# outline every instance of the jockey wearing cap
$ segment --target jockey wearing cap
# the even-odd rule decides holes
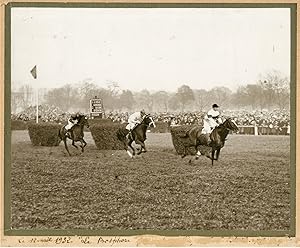
[[[131,132],[136,126],[142,122],[143,118],[146,114],[144,110],[140,110],[142,111],[136,112],[134,113],[129,116],[128,121],[128,126],[127,124],[126,129],[130,131]]]
[[[68,123],[65,127],[66,130],[69,131],[73,128],[72,127],[78,123],[80,115],[79,113],[75,113],[77,114],[72,114],[70,118],[68,119]]]
[[[218,126],[218,125],[222,123],[222,121],[220,117],[219,107],[217,104],[213,104],[212,107],[212,109],[208,111],[204,118],[204,123],[202,131],[203,134],[210,134],[214,128]]]

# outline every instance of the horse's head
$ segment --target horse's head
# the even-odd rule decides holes
[[[236,123],[233,119],[229,117],[230,118],[226,118],[225,123],[224,121],[223,126],[230,130],[234,132],[238,132],[239,130],[239,129]]]
[[[148,114],[146,115],[145,115],[142,121],[142,125],[143,124],[150,127],[152,124],[154,128],[156,127],[155,123],[152,117],[150,117],[152,116]]]
[[[88,116],[82,114],[82,115],[79,116],[79,119],[78,124],[83,126],[87,126],[89,128]]]

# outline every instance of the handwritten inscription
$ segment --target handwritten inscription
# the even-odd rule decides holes
[[[119,245],[123,243],[129,243],[130,239],[129,238],[117,237],[118,236],[112,237],[101,237],[79,236],[63,236],[61,237],[42,237],[26,238],[22,238],[18,239],[18,243],[23,244],[40,244],[44,243],[45,244],[47,243],[53,245],[62,245],[75,243],[79,242],[83,245],[91,245],[106,246],[110,246]]]
[[[113,246],[115,244],[117,244],[129,242],[131,241],[129,239],[117,237],[106,239],[102,237],[99,237],[97,244],[109,244]]]

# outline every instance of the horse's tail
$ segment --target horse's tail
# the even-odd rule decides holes
[[[58,136],[62,141],[61,129],[61,127],[58,132]]]

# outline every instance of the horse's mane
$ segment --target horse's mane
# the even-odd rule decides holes
[[[79,115],[80,121],[81,119],[87,117],[83,114],[81,114]]]

